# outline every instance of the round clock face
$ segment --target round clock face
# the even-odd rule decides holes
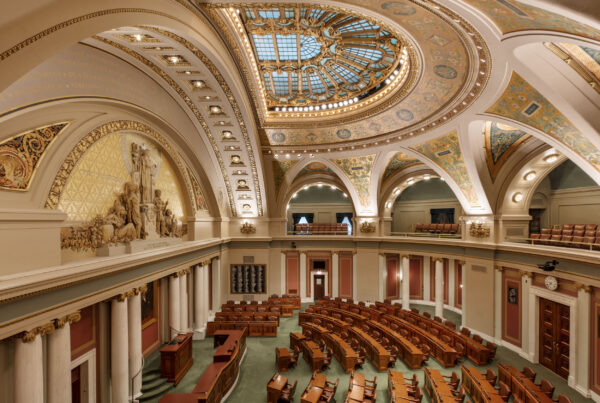
[[[545,279],[545,284],[546,288],[552,291],[556,290],[558,286],[558,283],[556,278],[552,276],[547,276]]]

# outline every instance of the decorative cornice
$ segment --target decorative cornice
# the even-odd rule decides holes
[[[503,272],[504,268],[503,266],[495,266],[495,270],[501,273]]]
[[[589,285],[577,282],[574,285],[576,290],[578,291],[582,290],[587,293],[591,293],[591,286]]]
[[[466,263],[466,261],[464,260],[456,260],[456,261],[459,265],[464,266]]]
[[[522,277],[526,276],[527,277],[531,279],[532,277],[533,279],[533,272],[524,270],[519,270],[519,275]]]
[[[434,263],[441,262],[443,265],[444,259],[445,258],[436,257],[432,257],[432,262]]]

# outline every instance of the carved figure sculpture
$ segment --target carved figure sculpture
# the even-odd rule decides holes
[[[136,238],[140,239],[145,237],[145,233],[142,235],[142,222],[140,212],[140,208],[139,193],[137,185],[131,182],[127,182],[124,186],[127,203],[127,223],[130,223],[134,225],[136,232]]]
[[[152,159],[150,154],[150,150],[146,149],[142,149],[141,155],[139,163],[140,183],[140,204],[151,204],[153,197],[153,190],[154,172],[156,167]]]
[[[169,236],[174,237],[179,236],[178,229],[178,222],[177,220],[170,209],[166,209],[165,214],[165,219],[166,229]]]
[[[162,237],[167,236],[167,227],[165,221],[165,214],[167,209],[168,201],[164,202],[161,198],[161,190],[157,189],[154,192],[154,200],[153,200],[155,208],[156,218],[156,232]]]

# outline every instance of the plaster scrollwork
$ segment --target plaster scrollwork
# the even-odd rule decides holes
[[[156,239],[162,237],[172,237],[181,238],[187,230],[185,225],[180,226],[178,221],[168,207],[169,200],[163,201],[161,197],[161,190],[155,188],[156,165],[152,159],[148,150],[136,143],[131,143],[131,155],[132,165],[131,180],[123,185],[123,192],[116,195],[113,205],[104,216],[99,215],[82,225],[61,228],[61,248],[65,249],[69,248],[76,251],[87,250],[94,250],[106,245],[125,243],[140,239]]]

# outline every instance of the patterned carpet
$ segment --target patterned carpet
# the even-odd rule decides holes
[[[298,310],[293,317],[281,319],[277,337],[247,337],[247,350],[236,387],[227,400],[230,403],[251,403],[266,402],[266,386],[269,380],[276,371],[274,347],[289,347],[289,332],[302,331],[298,323]],[[583,397],[568,386],[566,381],[540,365],[531,364],[513,352],[505,348],[499,347],[494,362],[488,366],[496,370],[498,361],[512,365],[519,369],[526,365],[532,367],[538,374],[536,383],[543,377],[551,381],[556,387],[554,399],[560,392],[568,396],[575,402],[593,402]],[[182,393],[191,392],[198,380],[212,360],[213,346],[212,337],[208,339],[194,342],[194,365],[176,388],[169,391]],[[296,368],[283,374],[291,384],[297,379],[298,383],[295,398],[295,402],[300,402],[300,396],[307,385],[311,376],[311,370],[301,356]],[[337,402],[344,402],[350,376],[344,372],[338,362],[334,359],[329,370],[324,372],[330,381],[340,380],[335,398]],[[377,402],[388,402],[387,385],[387,372],[378,372],[368,361],[359,372],[364,374],[368,380],[377,377]],[[405,377],[410,377],[415,371],[419,379],[419,385],[423,385],[423,370],[412,371],[399,359],[394,369],[403,373]],[[444,375],[450,375],[454,369],[460,375],[460,367],[444,369],[431,357],[427,367],[440,370]],[[158,351],[147,358],[146,367],[159,367],[159,356]],[[460,315],[446,309],[444,317],[460,324]],[[433,313],[434,308],[430,306],[412,305],[422,311]],[[471,361],[465,360],[466,365],[475,366]],[[430,402],[428,397],[425,393],[423,401]],[[309,304],[303,304],[302,309],[307,308]],[[483,373],[487,367],[479,367]],[[159,402],[157,398],[151,402]]]

